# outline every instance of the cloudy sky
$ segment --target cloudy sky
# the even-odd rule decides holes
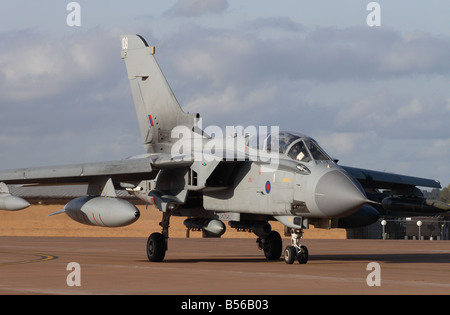
[[[450,4],[447,0],[435,0],[413,4],[407,0],[379,1],[381,26],[370,27],[367,23],[367,1],[231,0],[110,1],[102,0],[79,0],[81,26],[67,26],[69,0],[2,1],[0,16],[0,168],[4,169],[120,159],[144,153],[124,64],[120,57],[120,34],[140,34],[157,47],[157,59],[184,110],[202,113],[203,125],[234,126],[278,126],[282,129],[305,133],[315,138],[330,155],[340,159],[340,164],[437,179],[446,187],[450,182],[450,23],[448,19]]]

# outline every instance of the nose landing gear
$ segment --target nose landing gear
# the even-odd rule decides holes
[[[284,259],[287,264],[293,264],[296,258],[300,264],[306,264],[308,260],[308,251],[307,247],[300,244],[300,240],[302,237],[303,231],[299,229],[291,229],[291,244],[285,248],[284,255]]]

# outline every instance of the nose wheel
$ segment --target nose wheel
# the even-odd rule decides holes
[[[300,244],[300,240],[303,234],[302,230],[291,229],[291,244],[285,248],[284,255],[284,259],[287,264],[292,264],[296,260],[301,264],[306,264],[308,260],[309,256],[307,247]]]

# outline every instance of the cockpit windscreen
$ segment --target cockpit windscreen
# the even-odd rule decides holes
[[[325,153],[315,141],[306,135],[294,132],[282,131],[278,133],[273,133],[263,138],[264,141],[259,142],[259,137],[255,136],[250,136],[249,146],[255,148],[268,150],[266,152],[277,152],[281,154],[285,154],[296,161],[309,162],[313,160],[318,161],[327,161],[332,159]],[[263,146],[259,145],[263,144]]]
[[[313,159],[317,161],[321,161],[330,160],[330,158],[315,142],[310,140],[311,141],[306,141],[308,147],[310,152],[312,155]]]

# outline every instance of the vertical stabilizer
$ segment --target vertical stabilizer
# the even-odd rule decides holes
[[[171,130],[177,126],[186,126],[192,130],[198,115],[194,114],[185,114],[181,108],[154,57],[154,47],[149,47],[146,41],[140,35],[121,35],[121,41],[122,47],[121,58],[125,60],[127,70],[143,142],[147,152],[170,152],[173,142],[177,140],[171,140]]]

